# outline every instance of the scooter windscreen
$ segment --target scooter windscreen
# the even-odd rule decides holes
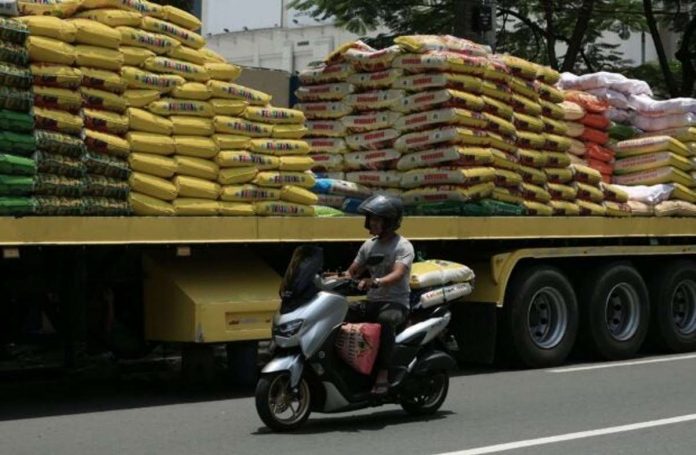
[[[314,297],[319,291],[315,283],[315,277],[321,274],[323,267],[324,258],[323,249],[319,247],[306,245],[297,247],[286,270],[284,278],[281,284],[280,292],[281,302],[281,313],[285,313],[293,311],[303,304]]]

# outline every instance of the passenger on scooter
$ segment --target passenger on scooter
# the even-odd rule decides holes
[[[389,389],[388,371],[396,335],[406,322],[409,309],[410,288],[409,284],[411,267],[414,259],[414,250],[411,242],[397,233],[401,223],[403,214],[403,206],[399,199],[378,194],[361,203],[358,211],[366,216],[365,227],[373,237],[362,245],[354,261],[347,272],[351,278],[360,279],[367,270],[371,277],[362,279],[358,286],[360,290],[368,290],[364,310],[351,307],[347,320],[353,322],[376,322],[381,324],[380,348],[376,366],[379,370],[371,393],[384,395]],[[383,256],[383,260],[376,264],[368,259]]]

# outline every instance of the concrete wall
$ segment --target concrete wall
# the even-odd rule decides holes
[[[272,104],[277,107],[289,107],[290,99],[290,73],[279,70],[271,70],[263,68],[258,68],[244,67],[242,74],[235,82],[264,92],[272,95]]]

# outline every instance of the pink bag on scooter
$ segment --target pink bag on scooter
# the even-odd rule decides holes
[[[336,347],[341,358],[353,368],[360,373],[367,375],[371,373],[379,350],[380,340],[381,325],[374,323],[347,323],[342,325],[336,339]]]

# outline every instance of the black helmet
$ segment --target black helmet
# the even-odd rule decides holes
[[[365,224],[365,228],[369,230],[369,215],[377,216],[385,220],[384,229],[395,231],[400,227],[403,215],[403,206],[401,200],[395,197],[382,195],[375,195],[364,201],[357,209],[360,214],[366,215]]]

